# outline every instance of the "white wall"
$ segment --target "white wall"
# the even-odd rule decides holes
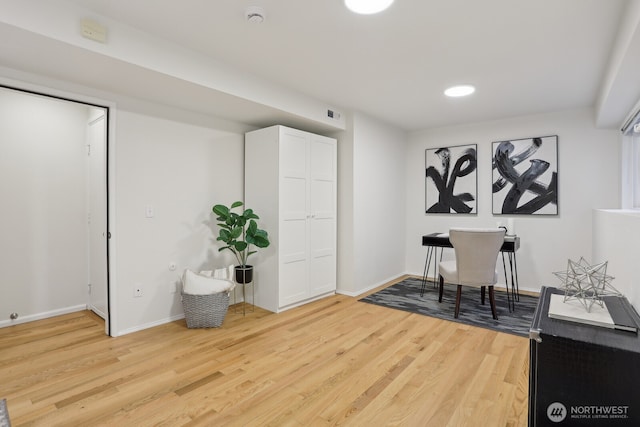
[[[421,131],[410,135],[406,161],[407,169],[407,230],[406,234],[407,272],[422,275],[426,250],[421,245],[421,236],[436,231],[447,231],[451,226],[484,227],[495,227],[497,221],[505,221],[509,216],[492,216],[491,169],[492,141],[551,135],[558,135],[559,216],[513,216],[516,232],[521,237],[521,247],[517,254],[520,288],[537,290],[543,285],[560,285],[551,272],[565,270],[568,259],[592,258],[592,209],[619,207],[619,158],[620,148],[618,132],[614,130],[601,130],[594,127],[593,111],[589,110],[577,110],[514,118],[497,121]],[[478,144],[478,215],[463,215],[425,214],[425,149],[464,144]],[[447,251],[446,257],[451,257],[452,251]]]
[[[353,217],[354,201],[354,176],[353,159],[354,155],[353,116],[347,116],[347,131],[337,133],[333,136],[338,140],[337,147],[337,160],[338,166],[337,181],[337,210],[338,214],[337,223],[337,292],[352,295],[357,294],[355,282],[354,247],[354,221]]]
[[[112,232],[115,244],[115,276],[112,281],[117,300],[114,329],[116,334],[126,333],[178,318],[183,314],[177,286],[178,276],[186,267],[196,270],[217,268],[232,262],[225,254],[220,254],[215,239],[215,221],[211,214],[211,207],[217,203],[229,203],[243,198],[243,134],[222,131],[125,111],[118,111],[116,119],[116,211],[115,226]],[[133,298],[134,286],[141,286],[143,297]],[[153,206],[154,217],[148,219],[145,215],[146,206]],[[177,270],[169,271],[170,262],[177,262]]]
[[[88,107],[0,88],[0,199],[2,203],[0,229],[0,326],[16,323],[9,320],[9,314],[13,312],[20,314],[17,322],[31,320],[81,309],[86,306],[88,287],[86,173],[87,161],[85,141]]]
[[[340,147],[344,141],[339,139],[339,183],[340,203],[348,202],[348,207],[339,206],[339,238],[341,242],[339,249],[339,266],[338,291],[350,295],[358,295],[404,273],[404,237],[403,233],[405,221],[404,208],[405,193],[404,186],[404,171],[406,134],[398,129],[375,120],[363,114],[358,113],[353,116],[352,139],[345,138],[347,147]]]
[[[593,214],[593,262],[601,262],[608,261],[607,274],[614,277],[611,283],[615,288],[626,296],[638,311],[640,308],[640,292],[637,288],[640,281],[640,270],[637,264],[640,251],[640,212],[628,210],[595,210]]]

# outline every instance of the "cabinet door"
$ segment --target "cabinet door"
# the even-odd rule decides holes
[[[307,135],[301,132],[286,129],[281,133],[280,146],[280,197],[279,252],[280,261],[279,280],[279,306],[285,306],[307,298],[308,294],[307,278],[308,274],[308,250],[307,246],[308,238],[307,218],[309,212],[307,203],[308,199],[308,150]]]
[[[310,296],[322,294],[336,289],[336,141],[328,138],[312,135],[309,144],[309,234],[308,250],[309,254],[309,286]]]

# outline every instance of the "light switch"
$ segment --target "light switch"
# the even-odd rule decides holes
[[[145,217],[148,218],[153,218],[154,216],[154,207],[151,205],[146,205],[145,208]]]

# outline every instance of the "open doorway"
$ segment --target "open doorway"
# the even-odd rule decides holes
[[[4,86],[0,87],[0,198],[3,202],[3,216],[0,227],[0,313],[10,318],[0,318],[0,326],[7,326],[89,308],[105,320],[105,332],[110,332],[108,256],[108,135],[109,107],[102,106]]]

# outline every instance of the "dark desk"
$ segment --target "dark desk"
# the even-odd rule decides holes
[[[505,282],[509,304],[509,310],[513,309],[516,300],[519,300],[519,293],[516,254],[520,246],[520,238],[517,236],[505,236],[503,245],[500,250],[502,257],[504,272]],[[440,257],[441,261],[444,248],[453,248],[448,233],[432,233],[427,235],[422,235],[422,246],[427,246],[427,251],[422,281],[422,289],[421,294],[423,294],[425,289],[429,267],[433,259],[434,285],[436,284],[438,276],[437,271],[437,266],[439,261],[437,258],[437,249],[441,248]],[[509,262],[511,283],[510,286],[507,274],[507,264],[505,258],[506,253]],[[509,292],[509,287],[511,287],[511,295],[513,295],[513,301],[510,297]]]

